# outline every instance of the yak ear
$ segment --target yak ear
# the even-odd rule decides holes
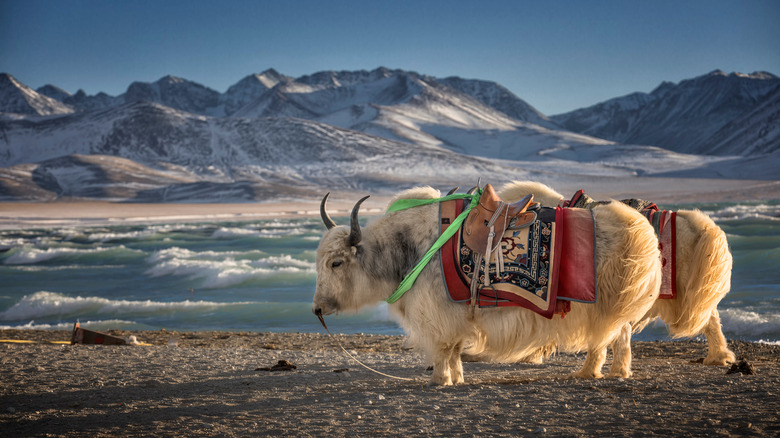
[[[353,208],[351,216],[350,225],[351,230],[349,235],[348,240],[349,245],[353,247],[359,244],[362,239],[362,234],[358,219],[358,213],[361,205],[366,199],[370,197],[370,195],[364,197],[357,202]]]

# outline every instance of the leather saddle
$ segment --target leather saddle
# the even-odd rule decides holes
[[[493,235],[490,241],[490,248],[494,249],[499,243],[506,229],[519,229],[533,222],[536,218],[536,213],[532,211],[527,211],[533,200],[533,195],[529,194],[518,202],[511,204],[503,202],[490,184],[486,184],[478,203],[471,211],[464,222],[463,240],[468,247],[474,251],[485,256],[488,248],[488,239]]]

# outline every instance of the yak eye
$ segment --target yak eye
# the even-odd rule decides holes
[[[342,265],[343,263],[343,261],[339,260],[332,262],[331,266],[332,268],[336,268]]]

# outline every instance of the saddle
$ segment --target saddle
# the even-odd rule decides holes
[[[478,203],[471,211],[464,222],[464,242],[469,248],[487,258],[496,248],[499,244],[504,233],[508,229],[518,229],[533,223],[537,214],[533,211],[527,211],[533,200],[533,194],[528,195],[516,203],[510,204],[503,202],[490,184],[486,184]]]
[[[479,228],[487,228],[485,240],[478,244],[466,245],[466,221],[441,247],[441,260],[447,294],[451,301],[469,305],[469,317],[474,317],[475,308],[517,306],[527,308],[547,318],[557,314],[565,315],[570,309],[570,301],[592,303],[596,301],[595,250],[595,225],[591,211],[582,209],[547,208],[524,201],[527,210],[514,218],[506,217],[510,224],[503,232],[503,218],[499,227],[494,222],[494,231],[501,236],[501,240],[487,257],[472,248],[485,248],[490,229],[473,218],[471,239]],[[440,229],[443,234],[468,206],[470,200],[455,199],[440,203]],[[515,209],[499,208],[487,208],[491,212],[499,211],[511,215]],[[474,216],[486,215],[484,211]],[[534,218],[528,223],[524,222],[529,218]],[[483,203],[482,209],[490,204]]]

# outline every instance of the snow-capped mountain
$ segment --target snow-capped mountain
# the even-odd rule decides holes
[[[31,116],[45,116],[74,113],[74,109],[67,105],[55,99],[39,93],[15,79],[14,77],[6,73],[0,73],[0,113],[4,113]]]
[[[72,94],[60,88],[50,84],[47,84],[35,90],[38,93],[59,101],[64,103],[66,99],[72,96]]]
[[[0,169],[0,199],[52,199],[63,196],[136,199],[149,201],[265,199],[282,196],[302,196],[334,189],[371,189],[377,191],[418,184],[420,180],[450,184],[463,178],[475,181],[484,173],[509,174],[511,167],[438,149],[432,149],[384,139],[307,120],[287,118],[217,118],[192,114],[151,102],[139,102],[96,113],[84,113],[32,123],[22,120],[0,121],[0,130],[6,134],[0,142],[0,165],[9,167]]]
[[[133,82],[122,96],[124,103],[132,103],[142,101],[156,102],[172,108],[197,114],[206,114],[218,106],[220,93],[216,91],[197,83],[169,75],[164,77],[153,83]]]
[[[37,110],[25,116],[15,112],[0,119],[0,199],[52,199],[62,196],[160,201],[269,199],[284,196],[307,196],[329,190],[370,190],[376,193],[419,184],[454,185],[489,175],[493,183],[519,178],[610,177],[680,173],[757,179],[774,177],[771,163],[754,159],[755,155],[778,161],[778,89],[755,85],[776,83],[777,78],[769,74],[727,75],[718,72],[678,84],[664,83],[651,93],[636,93],[550,120],[497,83],[453,77],[440,79],[408,71],[380,68],[370,71],[326,71],[291,79],[271,69],[245,77],[222,94],[185,79],[167,76],[153,83],[134,82],[121,96],[73,94],[47,84],[36,92],[9,77],[0,83],[0,96],[38,96],[24,102],[56,102],[69,113],[44,117]],[[695,134],[708,137],[710,151],[732,157],[713,157],[678,153],[657,147],[626,144],[573,132],[589,129],[643,134],[647,126],[681,130],[690,136],[687,126],[699,127]],[[6,106],[20,99],[0,100]],[[734,154],[753,154],[742,160]],[[62,103],[44,95],[60,96]]]
[[[279,83],[272,89],[234,114],[238,117],[253,117],[280,116],[313,119],[329,118],[334,120],[338,118],[338,126],[349,128],[372,118],[377,112],[372,110],[372,106],[397,104],[406,100],[421,89],[416,85],[417,74],[380,68],[370,72],[362,71],[355,72],[347,71],[340,72],[326,71]]]
[[[168,75],[152,83],[144,82],[133,82],[124,93],[118,96],[111,96],[102,92],[95,95],[87,95],[82,89],[73,94],[53,85],[46,85],[37,89],[39,93],[57,100],[79,111],[99,111],[129,103],[146,101],[159,103],[172,108],[197,114],[215,116],[229,116],[256,99],[280,82],[293,80],[270,68],[262,73],[249,75],[230,87],[224,94],[192,81]]]
[[[650,93],[635,93],[607,101],[590,107],[550,117],[568,130],[623,143],[654,145],[680,152],[705,154],[720,153],[752,153],[739,149],[739,142],[723,146],[718,140],[724,137],[719,131],[731,123],[746,116],[763,104],[764,100],[780,85],[780,78],[764,71],[751,74],[727,73],[717,70],[706,75],[682,81],[678,84],[665,82]]]
[[[273,69],[269,69],[259,74],[253,74],[244,78],[232,86],[223,94],[219,97],[219,103],[222,108],[222,113],[229,116],[234,114],[247,105],[259,98],[266,92],[281,82],[291,81],[292,78],[282,75]]]
[[[443,84],[471,96],[480,102],[517,120],[532,123],[550,129],[561,129],[558,125],[532,106],[501,85],[494,82],[474,79],[464,79],[454,76],[438,80]]]
[[[758,107],[726,125],[714,134],[710,139],[712,146],[712,152],[716,154],[747,155],[756,155],[773,153],[780,150],[780,85],[767,95]]]
[[[81,111],[87,112],[104,110],[124,104],[124,96],[113,97],[103,92],[100,92],[95,95],[88,95],[83,90],[79,89],[76,93],[64,99],[63,102]]]
[[[424,146],[444,148],[469,155],[512,160],[537,158],[579,145],[605,145],[611,142],[548,128],[555,126],[530,106],[498,85],[490,82],[452,78],[442,80],[408,71],[379,68],[372,71],[328,71],[302,77],[279,84],[236,113],[237,117],[281,116],[303,118],[386,138]],[[542,126],[531,121],[536,121],[548,127]]]

